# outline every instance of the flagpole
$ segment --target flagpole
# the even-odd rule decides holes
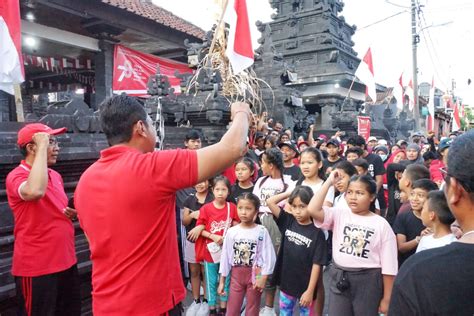
[[[15,84],[13,85],[14,89],[14,95],[15,99],[16,111],[17,121],[19,122],[23,122],[25,121],[24,117],[23,104],[21,92],[21,88],[19,84]]]
[[[353,74],[353,78],[350,86],[348,90],[348,92],[344,100],[343,101],[342,105],[344,105],[345,101],[350,97],[350,95],[354,82],[356,78],[355,74],[354,76]]]
[[[223,20],[228,4],[229,0],[224,0],[223,9],[221,13],[219,21],[217,25],[215,33],[212,40],[211,45],[209,49],[209,54],[211,54],[214,48],[217,38],[218,33],[221,27]]]

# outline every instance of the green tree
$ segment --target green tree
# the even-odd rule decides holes
[[[467,105],[465,105],[465,111],[464,109],[465,115],[461,117],[461,129],[463,130],[467,130],[471,128],[471,125],[474,125],[474,113],[472,109]]]

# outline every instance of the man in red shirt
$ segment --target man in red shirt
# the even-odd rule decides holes
[[[93,312],[95,316],[108,315],[181,315],[180,302],[186,297],[179,265],[175,215],[175,195],[177,190],[188,187],[212,177],[233,163],[244,152],[249,125],[250,113],[248,104],[236,103],[231,106],[233,123],[219,143],[197,150],[183,150],[155,151],[156,131],[152,121],[141,104],[136,99],[123,95],[111,97],[101,105],[100,112],[101,125],[111,147],[102,151],[100,159],[84,172],[78,184],[75,194],[75,199],[79,220],[90,242],[91,258],[93,264],[92,279]]]
[[[12,273],[15,277],[17,295],[19,306],[19,315],[80,315],[81,309],[80,292],[74,242],[74,229],[71,220],[77,216],[74,209],[67,207],[68,201],[60,174],[47,167],[55,164],[59,151],[59,146],[53,135],[63,134],[67,129],[63,128],[54,130],[43,124],[35,123],[24,126],[18,133],[18,145],[25,158],[20,165],[9,173],[6,180],[7,197],[14,216],[14,236],[15,240],[12,267]]]

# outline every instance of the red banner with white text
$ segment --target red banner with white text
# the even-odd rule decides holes
[[[371,122],[370,117],[364,116],[359,116],[357,117],[358,121],[358,135],[362,135],[367,142],[370,136],[371,126]]]
[[[124,93],[133,96],[147,96],[147,84],[150,76],[156,74],[156,70],[159,65],[160,73],[167,76],[172,87],[175,88],[175,93],[180,93],[180,78],[175,77],[175,70],[179,73],[192,73],[193,71],[186,64],[144,53],[119,45],[115,45],[114,56],[113,85],[113,92],[117,94]]]

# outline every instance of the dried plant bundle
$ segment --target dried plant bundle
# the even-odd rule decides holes
[[[226,55],[227,39],[227,33],[224,28],[223,23],[220,23],[214,30],[213,40],[206,54],[199,63],[196,71],[194,75],[190,80],[187,87],[187,93],[196,93],[201,90],[199,78],[206,78],[211,81],[204,84],[213,84],[217,85],[222,84],[221,95],[225,97],[230,104],[237,101],[248,102],[252,107],[254,114],[259,115],[268,110],[264,101],[262,93],[262,89],[265,85],[272,93],[273,97],[273,104],[275,98],[272,90],[269,84],[258,77],[251,67],[236,75],[233,74],[229,60]],[[213,95],[213,91],[206,97],[206,102]]]

